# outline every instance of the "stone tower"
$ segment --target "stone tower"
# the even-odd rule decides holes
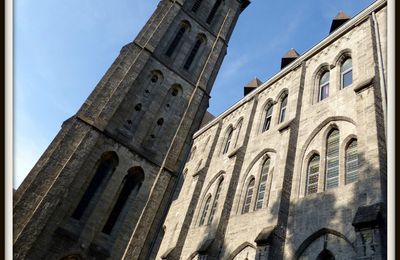
[[[134,41],[123,47],[119,55],[82,106],[74,116],[64,122],[60,131],[31,171],[14,195],[14,259],[153,259],[162,238],[162,223],[179,180],[179,176],[186,158],[193,134],[199,127],[208,105],[210,91],[226,52],[228,42],[239,15],[249,5],[249,0],[161,0],[154,13]]]

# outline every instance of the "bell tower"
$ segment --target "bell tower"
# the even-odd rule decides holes
[[[14,195],[14,259],[153,259],[162,236],[161,227],[189,150],[192,135],[199,127],[207,108],[211,89],[226,52],[229,39],[240,14],[250,2],[246,0],[161,0],[152,16],[134,40],[122,48],[119,55],[77,113],[63,123],[61,129]]]

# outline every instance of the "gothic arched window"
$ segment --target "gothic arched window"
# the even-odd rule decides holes
[[[221,188],[222,188],[223,178],[221,178],[218,184],[214,199],[210,214],[208,221],[208,224],[211,224],[213,219],[218,205],[218,201],[220,196]]]
[[[216,14],[218,9],[222,2],[222,0],[216,0],[216,1],[210,12],[206,22],[209,24],[211,23],[214,18]]]
[[[347,147],[345,152],[346,160],[346,166],[345,164],[346,170],[346,185],[347,183],[351,183],[358,180],[358,166],[359,168],[358,161],[357,140],[352,140]]]
[[[195,43],[185,63],[183,68],[188,71],[195,58],[200,48],[200,47],[204,41],[203,39],[199,38]]]
[[[325,181],[326,185],[325,184],[326,189],[328,189],[336,187],[339,185],[339,130],[335,129],[333,130],[332,130],[328,136],[327,140],[326,153],[326,177]]]
[[[316,154],[311,157],[311,158],[308,164],[307,173],[307,175],[306,194],[310,194],[317,193],[318,191],[319,172],[320,156]]]
[[[279,123],[282,123],[285,119],[287,104],[287,97],[288,97],[286,93],[281,100],[280,111],[279,119]]]
[[[273,107],[271,103],[269,106],[267,106],[265,113],[264,123],[263,125],[262,132],[264,132],[270,129],[272,117]]]
[[[267,183],[268,175],[270,164],[270,158],[267,158],[264,162],[262,166],[260,177],[259,187],[258,190],[256,203],[255,207],[256,211],[257,209],[261,209],[263,206],[264,201],[265,197]]]
[[[325,71],[321,76],[319,82],[319,101],[321,101],[329,96],[329,80],[330,76],[329,71]]]
[[[79,220],[82,216],[85,210],[89,204],[93,197],[105,178],[109,175],[113,173],[118,164],[118,155],[114,152],[107,152],[102,155],[98,163],[98,166],[94,175],[90,183],[81,199],[79,203],[73,212],[72,217]]]
[[[175,36],[171,43],[170,44],[165,54],[166,56],[171,57],[183,37],[183,36],[188,29],[188,27],[186,24],[182,24]]]
[[[199,226],[202,226],[204,224],[206,217],[208,213],[209,206],[211,201],[211,195],[209,194],[204,205],[201,217],[199,224]]]
[[[352,59],[350,58],[348,58],[342,63],[341,68],[341,88],[344,88],[352,84],[353,79],[352,70]]]
[[[226,154],[228,152],[232,137],[233,133],[233,129],[231,128],[230,128],[227,134],[227,136],[224,147],[223,152],[223,154]]]
[[[140,188],[144,180],[144,170],[140,167],[134,167],[129,169],[127,174],[124,178],[121,184],[118,197],[108,218],[103,228],[102,232],[106,234],[110,234],[116,223],[130,196],[132,192],[136,195]]]
[[[254,190],[255,180],[253,177],[249,182],[247,188],[245,197],[242,212],[244,214],[249,212]]]

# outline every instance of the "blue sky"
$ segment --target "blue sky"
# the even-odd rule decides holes
[[[14,0],[14,188],[18,187],[60,129],[62,122],[74,114],[85,100],[118,54],[122,46],[133,40],[156,7],[158,0],[103,0],[99,1],[81,0],[58,1],[50,0]],[[265,81],[279,71],[281,57],[291,48],[295,48],[301,55],[328,35],[332,19],[341,9],[350,16],[353,16],[375,1],[371,0],[339,0],[335,1],[321,0],[303,0],[299,1],[287,0],[276,1],[254,0],[241,16],[228,46],[228,51],[212,91],[209,111],[217,116],[243,97],[243,85],[255,77]]]

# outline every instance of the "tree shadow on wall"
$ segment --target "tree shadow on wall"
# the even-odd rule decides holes
[[[343,248],[348,248],[342,252],[340,248],[335,248],[336,252],[332,252],[337,259],[349,259],[355,256],[356,252],[356,235],[355,230],[352,224],[359,207],[368,206],[385,201],[386,180],[386,176],[382,176],[378,168],[367,161],[363,153],[359,153],[359,163],[358,180],[350,184],[339,183],[339,187],[323,191],[318,193],[305,196],[301,196],[297,199],[293,200],[298,194],[291,194],[290,210],[286,235],[286,255],[294,255],[294,259],[316,259],[319,253],[328,248],[329,250],[329,243],[328,236],[333,236],[342,242]],[[324,241],[317,246],[313,243],[322,237]],[[383,227],[381,237],[386,236],[386,229]],[[382,251],[386,251],[386,244],[384,240],[383,249]],[[383,209],[383,215],[386,216],[386,209]],[[344,175],[344,171],[339,174]],[[344,181],[344,177],[339,179]]]

